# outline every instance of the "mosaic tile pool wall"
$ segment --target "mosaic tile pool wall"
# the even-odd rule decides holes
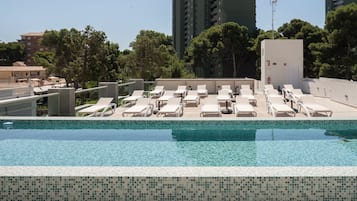
[[[22,177],[0,177],[0,199],[5,200],[103,200],[205,200],[238,200],[292,200],[296,201],[303,200],[357,200],[357,177]]]

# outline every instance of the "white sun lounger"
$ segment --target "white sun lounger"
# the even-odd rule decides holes
[[[197,91],[191,90],[189,91],[188,92],[186,97],[185,95],[185,99],[184,97],[183,102],[186,104],[184,105],[191,103],[195,103],[197,107],[199,105],[200,101],[200,97],[198,95]]]
[[[98,116],[103,117],[105,113],[109,108],[113,114],[116,108],[116,104],[114,103],[112,103],[113,98],[105,97],[101,97],[97,102],[97,103],[87,108],[78,111],[78,114],[81,116]]]
[[[231,96],[232,94],[232,90],[230,85],[222,85],[221,88],[221,90],[228,90],[228,92]]]
[[[254,108],[250,103],[248,99],[249,98],[243,97],[238,97],[236,98],[236,102],[233,108],[237,117],[240,114],[250,114],[254,116],[257,116],[257,113]]]
[[[197,85],[197,92],[199,96],[208,96],[208,92],[206,88],[206,85]]]
[[[187,86],[185,85],[179,85],[177,89],[174,93],[175,96],[178,97],[184,97],[187,93]]]
[[[164,86],[155,86],[154,90],[149,92],[149,96],[152,97],[159,97],[163,95],[164,93]]]
[[[218,94],[216,98],[219,103],[225,103],[231,100],[231,96],[229,90],[225,89],[222,89],[218,91]]]
[[[200,116],[211,115],[216,115],[221,116],[221,110],[220,106],[217,101],[216,99],[208,98],[206,99],[206,103],[202,105],[201,109]]]
[[[156,106],[159,106],[159,104],[161,105],[167,102],[170,98],[174,98],[174,91],[170,90],[166,90],[162,96],[156,100]]]
[[[300,90],[302,89],[293,89],[289,92],[288,93],[286,97],[289,101],[291,101],[296,104],[300,101],[300,99],[304,97],[306,95]]]
[[[153,109],[153,105],[150,103],[151,99],[149,98],[139,98],[136,102],[136,104],[131,107],[123,112],[122,115],[123,117],[127,115],[137,116],[137,115],[146,117],[147,116],[151,114]]]
[[[181,98],[179,98],[175,97],[168,100],[167,104],[161,108],[159,112],[158,111],[157,116],[162,115],[164,116],[169,115],[176,115],[178,117],[182,115],[183,113],[183,107],[181,102]]]
[[[254,104],[256,107],[257,103],[257,100],[253,94],[253,91],[250,89],[241,89],[240,92],[240,97],[242,97],[248,99],[250,103]]]
[[[275,97],[269,97],[268,102],[268,114],[269,112],[275,117],[280,113],[291,114],[294,116],[296,115],[295,111],[290,107],[284,103],[283,98],[284,97],[277,97],[273,96]]]
[[[294,89],[293,85],[289,84],[284,84],[282,89],[282,93],[284,97],[285,98],[289,98],[289,96],[292,92]]]
[[[132,104],[136,102],[138,99],[143,97],[144,90],[134,90],[131,96],[128,97],[122,100],[123,105],[124,104],[128,103]]]
[[[303,108],[308,117],[314,116],[315,115],[319,113],[324,113],[326,116],[331,117],[333,112],[329,109],[315,102],[314,97],[310,95],[306,95],[301,98],[298,103],[299,107],[299,109],[300,111],[302,107]]]
[[[251,90],[250,85],[242,85],[241,84],[240,89],[247,89]]]
[[[287,92],[286,93],[290,92],[294,89],[293,85],[289,84],[284,84],[282,90],[283,91]]]

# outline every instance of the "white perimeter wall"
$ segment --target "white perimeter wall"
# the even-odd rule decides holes
[[[285,84],[292,84],[296,88],[301,88],[302,84],[303,76],[303,40],[264,40],[261,44],[261,78],[262,84],[273,84],[275,88],[281,87]]]
[[[339,79],[325,78],[321,78],[317,79],[304,79],[303,83],[302,90],[315,96],[324,97],[330,98],[331,100],[345,104],[350,106],[357,107],[357,82]]]

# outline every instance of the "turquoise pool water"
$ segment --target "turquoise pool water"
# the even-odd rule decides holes
[[[274,121],[254,122],[226,121],[222,122],[216,121],[118,121],[101,122],[89,121],[76,122],[66,121],[14,121],[11,129],[0,129],[0,166],[357,166],[357,123],[353,121],[300,121],[294,122],[288,121],[272,122]]]

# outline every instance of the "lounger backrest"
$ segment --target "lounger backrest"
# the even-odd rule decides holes
[[[224,89],[231,90],[231,86],[229,85],[222,85],[221,87],[222,91]]]
[[[113,100],[113,98],[107,97],[103,97],[99,98],[99,99],[95,105],[109,105]]]
[[[206,90],[206,85],[197,85],[197,89],[200,90]]]
[[[177,89],[178,90],[187,90],[187,86],[185,85],[179,85]]]
[[[248,89],[241,89],[240,91],[241,95],[253,95],[253,94],[252,90]]]
[[[181,104],[181,98],[173,97],[175,98],[172,98],[168,99],[167,105],[177,105]]]
[[[241,89],[251,89],[250,86],[251,85],[241,85]]]
[[[288,90],[293,90],[294,89],[293,85],[289,84],[284,84],[283,87]]]
[[[292,94],[297,95],[303,95],[303,93],[301,89],[293,89],[292,91],[291,89]]]
[[[268,97],[268,101],[272,104],[285,104],[282,97]]]
[[[268,89],[267,88],[266,93],[268,96],[271,95],[279,95],[279,92],[277,90],[273,89]]]
[[[144,90],[134,90],[132,94],[132,96],[142,96],[144,92]]]
[[[146,105],[150,104],[151,99],[149,98],[140,98],[136,101],[136,105]]]
[[[191,90],[189,91],[188,91],[187,95],[196,95],[197,97],[198,94],[196,90]]]
[[[269,84],[270,85],[265,85],[264,88],[265,90],[274,89],[273,85]]]
[[[225,89],[222,89],[218,91],[218,95],[229,95],[229,90]]]

